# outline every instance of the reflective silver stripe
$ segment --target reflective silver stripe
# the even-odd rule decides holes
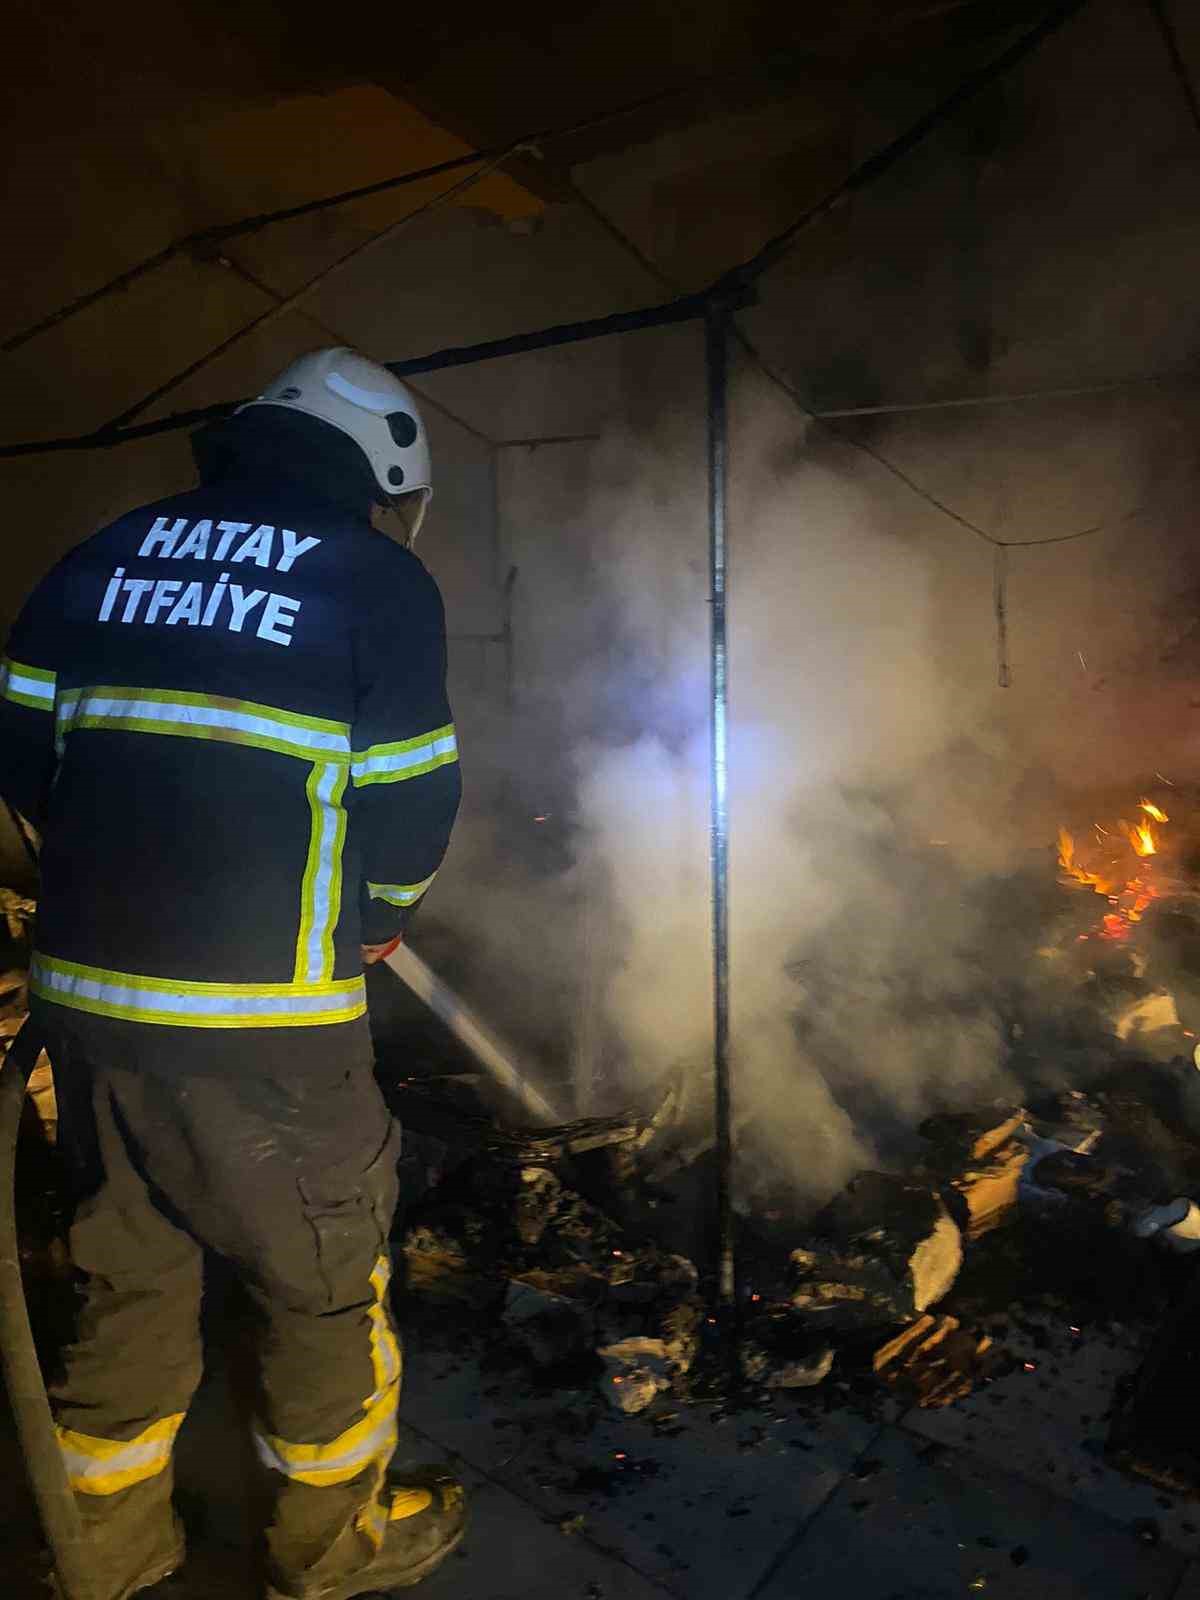
[[[327,976],[326,965],[332,971],[332,932],[340,911],[339,844],[343,826],[338,794],[339,778],[344,784],[344,769],[334,762],[320,766],[315,787],[314,828],[318,831],[316,871],[312,889],[312,922],[306,938],[304,981],[316,982]],[[335,875],[339,885],[336,907],[333,892]]]
[[[6,658],[0,664],[0,696],[22,704],[34,703],[35,708],[49,710],[54,706],[56,687],[56,675],[26,668]]]
[[[85,691],[63,697],[60,714],[64,732],[82,722],[95,721],[118,727],[122,724],[177,724],[181,733],[196,730],[224,730],[243,735],[248,743],[264,740],[295,747],[297,754],[325,753],[344,756],[351,754],[348,735],[304,727],[295,723],[220,707],[154,698],[117,698]],[[165,726],[150,731],[171,731]]]
[[[384,884],[371,882],[367,884],[369,898],[380,900],[399,907],[409,907],[424,894],[432,884],[437,873],[421,882],[411,885]]]
[[[173,1439],[164,1439],[145,1444],[132,1444],[103,1458],[92,1458],[60,1445],[60,1453],[70,1479],[81,1482],[108,1478],[116,1474],[148,1466],[164,1467],[169,1459],[172,1451]]]
[[[350,1477],[366,1466],[387,1447],[395,1445],[398,1433],[397,1419],[394,1410],[377,1427],[361,1437],[351,1449],[339,1455],[327,1456],[320,1454],[314,1459],[310,1454],[292,1461],[279,1452],[268,1438],[256,1431],[254,1437],[256,1451],[262,1463],[289,1477],[303,1477],[308,1475],[333,1473]]]
[[[36,954],[31,965],[31,984],[35,993],[82,1009],[144,1021],[163,1021],[181,1024],[241,1026],[349,1020],[365,1011],[365,986],[361,978],[305,987],[285,984],[229,985],[149,979],[62,962]]]
[[[30,677],[6,665],[0,673],[0,683],[5,692],[11,690],[42,702],[48,707],[53,706],[55,695],[55,683]]]
[[[399,1351],[395,1336],[391,1329],[386,1310],[381,1309],[383,1326],[379,1342],[379,1352],[385,1380],[384,1388],[397,1381],[401,1374],[401,1367]]]
[[[112,1495],[162,1473],[169,1464],[174,1440],[184,1419],[181,1412],[152,1423],[134,1438],[123,1441],[83,1434],[59,1425],[55,1431],[62,1460],[71,1486],[76,1492],[93,1496]]]
[[[352,773],[356,781],[366,777],[388,773],[403,774],[415,768],[427,768],[445,763],[449,759],[457,756],[457,739],[453,732],[436,739],[391,753],[377,754],[370,752],[352,762]]]

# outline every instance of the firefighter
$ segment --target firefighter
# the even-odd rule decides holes
[[[3,794],[43,830],[42,887],[30,999],[56,1068],[61,1143],[78,1192],[70,1248],[86,1280],[78,1334],[53,1395],[61,1451],[89,1541],[95,1600],[122,1600],[178,1568],[185,1551],[172,1500],[172,1445],[201,1375],[200,1307],[204,1250],[231,1263],[257,1314],[259,1394],[254,1441],[273,1488],[266,1548],[268,1596],[328,1600],[409,1585],[433,1571],[463,1536],[463,1488],[436,1468],[390,1482],[402,1356],[387,1304],[399,1134],[373,1078],[363,968],[397,941],[440,866],[460,799],[457,745],[445,688],[445,619],[436,585],[410,550],[431,492],[427,437],[411,393],[384,368],[339,347],[301,358],[251,403],[193,438],[201,486],[119,517],[66,557],[37,588],[13,629],[0,676]]]

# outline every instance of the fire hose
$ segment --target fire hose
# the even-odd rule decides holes
[[[17,1231],[15,1190],[17,1142],[28,1080],[42,1048],[41,1039],[28,1019],[15,1039],[0,1069],[0,1362],[29,1477],[46,1540],[51,1550],[61,1592],[70,1600],[82,1600],[89,1592],[82,1526],[58,1446],[55,1427],[36,1350],[22,1283]]]
[[[383,957],[384,962],[418,998],[424,1002],[454,1035],[484,1070],[539,1124],[556,1124],[565,1120],[556,1109],[528,1080],[528,1075],[519,1070],[510,1051],[469,1009],[455,992],[405,943]]]

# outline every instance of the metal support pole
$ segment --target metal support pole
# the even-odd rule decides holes
[[[733,1160],[729,1041],[729,974],[727,736],[728,680],[726,603],[727,575],[728,340],[731,314],[725,301],[713,300],[705,317],[707,386],[711,639],[710,781],[711,785],[710,842],[712,915],[715,1146],[717,1166],[717,1310],[730,1314],[735,1304],[732,1168]]]

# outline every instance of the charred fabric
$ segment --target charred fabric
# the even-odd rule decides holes
[[[1200,961],[1200,799],[1163,791],[1122,802],[1061,834],[1040,865],[1048,909],[1030,962],[1058,998],[1054,1033],[1031,1041],[1027,1023],[1012,1021],[1013,1059],[1050,1054],[1059,1062],[1059,1086],[1015,1102],[944,1111],[914,1129],[913,1156],[899,1171],[864,1171],[817,1211],[778,1198],[740,1211],[737,1336],[721,1339],[697,1262],[711,1261],[713,1161],[703,1105],[682,1073],[660,1088],[658,1102],[639,1113],[523,1131],[489,1114],[473,1080],[431,1033],[381,1047],[380,1079],[406,1129],[405,1208],[393,1242],[405,1283],[406,1315],[479,1338],[498,1359],[530,1365],[545,1383],[601,1393],[619,1411],[661,1419],[672,1406],[705,1400],[778,1403],[782,1391],[809,1390],[820,1404],[871,1404],[890,1392],[927,1406],[945,1405],[1014,1368],[1004,1338],[1015,1319],[1049,1315],[1073,1333],[1142,1319],[1149,1353],[1141,1382],[1117,1409],[1111,1445],[1115,1458],[1175,1489],[1200,1489],[1200,1476],[1173,1444],[1161,1396],[1167,1368],[1187,1350],[1197,1316],[1191,1271],[1200,1261]],[[0,1032],[14,1032],[24,1012],[22,964],[32,903],[5,891],[10,946]],[[44,1062],[31,1129],[53,1144],[54,1095]],[[441,1060],[434,1076],[412,1077],[412,1059]]]

